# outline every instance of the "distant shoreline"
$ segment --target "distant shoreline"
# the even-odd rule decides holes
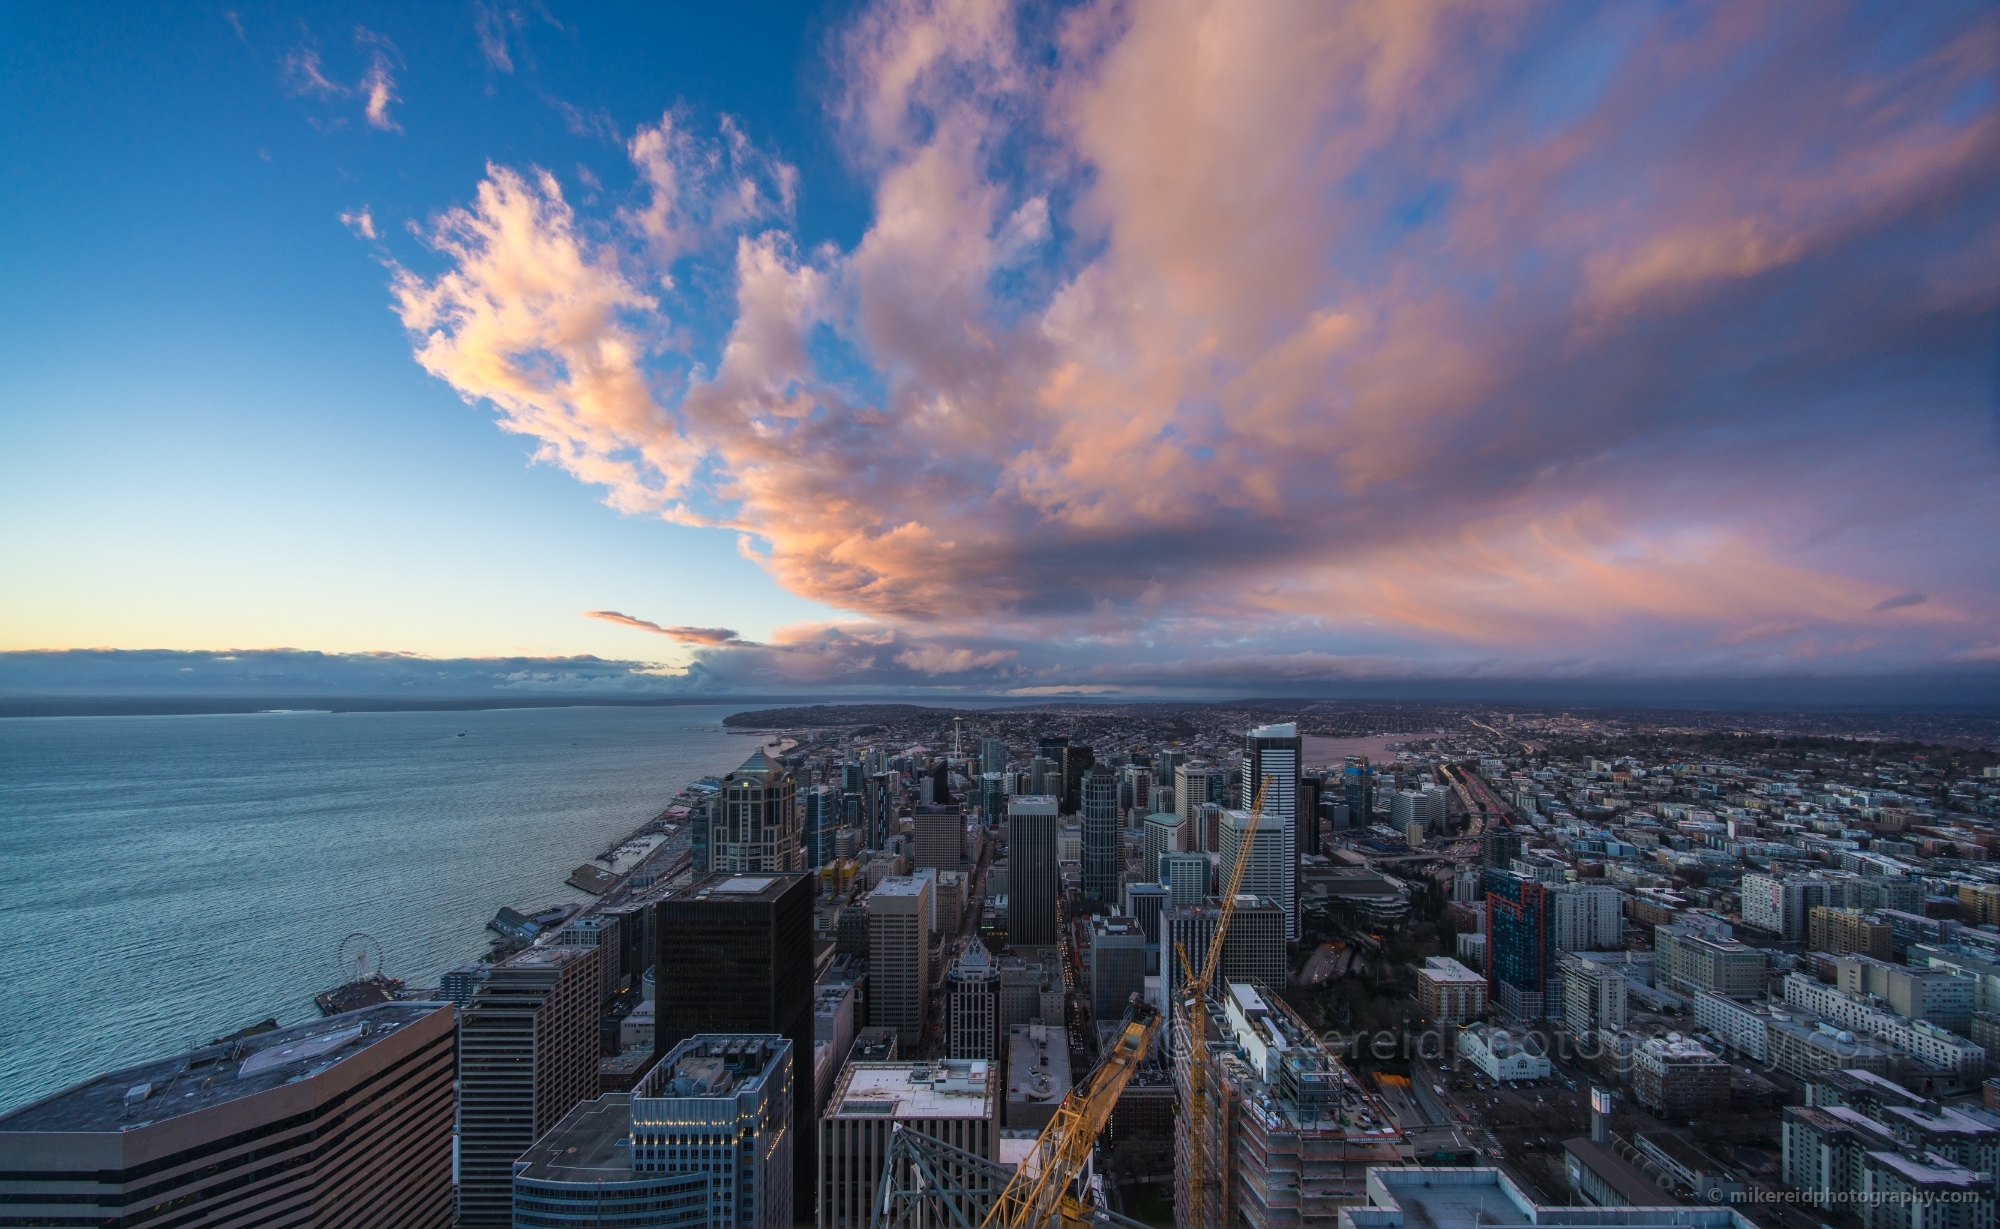
[[[438,712],[587,707],[662,707],[732,705],[745,703],[729,697],[631,698],[608,696],[438,697],[434,698],[329,696],[198,697],[36,697],[0,697],[0,717],[223,715],[296,712],[367,713],[400,712]]]
[[[455,712],[549,708],[735,706],[743,709],[827,702],[824,696],[705,696],[641,697],[587,694],[559,695],[423,697],[293,695],[242,696],[0,696],[0,719],[31,717],[78,717],[277,714],[292,712],[370,713],[401,712]],[[991,697],[956,697],[952,700],[918,705],[927,708],[949,708],[953,702],[991,702]],[[832,704],[864,705],[879,704],[879,699],[834,699]]]

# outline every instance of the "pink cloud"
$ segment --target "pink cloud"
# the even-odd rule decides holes
[[[2000,523],[1981,321],[2000,303],[2000,263],[1952,257],[2000,249],[2000,121],[1975,92],[1999,67],[1994,13],[1933,22],[1834,9],[1608,8],[1595,16],[1389,2],[1335,6],[1085,5],[1043,47],[1003,3],[906,1],[873,6],[834,41],[843,71],[831,112],[875,199],[871,225],[853,248],[802,251],[789,230],[797,174],[725,119],[710,138],[672,112],[628,142],[638,197],[601,225],[581,222],[547,173],[491,167],[471,206],[447,211],[426,234],[450,267],[434,278],[399,272],[395,297],[422,364],[620,508],[728,530],[786,588],[887,630],[888,647],[849,627],[755,649],[716,649],[708,668],[848,677],[897,666],[929,675],[1059,666],[1073,648],[1138,673],[1227,636],[1238,669],[1525,662],[1747,671],[1802,652],[1877,667],[1954,660],[1996,636],[1995,576],[1970,547]],[[700,262],[730,285],[719,346],[696,353],[678,319],[710,310],[671,270]]]

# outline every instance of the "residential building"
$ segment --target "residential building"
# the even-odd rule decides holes
[[[119,1225],[157,1222],[160,1208],[171,1208],[174,1224],[366,1225],[386,1229],[445,1229],[453,1218],[452,1161],[454,1010],[448,1002],[393,1002],[219,1043],[110,1072],[0,1115],[0,1202],[10,1223],[26,1225]]]
[[[888,878],[866,898],[869,926],[869,1020],[872,1025],[896,1028],[899,1045],[907,1052],[924,1044],[931,990],[929,954],[930,950],[931,882],[926,878],[900,876]]]
[[[1972,979],[1974,988],[1974,1011],[1992,1014],[2000,1013],[2000,960],[1996,960],[1991,952],[1953,943],[1914,942],[1907,946],[1905,959],[1909,965],[1956,973]]]
[[[1554,950],[1561,952],[1612,949],[1621,947],[1623,935],[1622,894],[1616,887],[1600,884],[1569,884],[1555,888],[1552,894],[1553,930],[1552,941]]]
[[[1760,1062],[1768,1061],[1770,1054],[1769,1027],[1772,1017],[1768,1008],[1752,1005],[1703,989],[1692,994],[1693,1014],[1696,1024],[1707,1030],[1729,1048]]]
[[[1890,925],[1870,918],[1858,910],[1815,906],[1809,911],[1808,944],[1811,949],[1829,953],[1855,953],[1886,961],[1893,958],[1893,933]]]
[[[1783,979],[1785,1003],[1835,1023],[1841,1030],[1860,1034],[1914,1056],[1971,1084],[1984,1077],[1987,1056],[1983,1047],[1929,1022],[1911,1019],[1880,1007],[1870,1000],[1815,981],[1804,975],[1792,972]]]
[[[1969,1168],[1954,1157],[1949,1143],[1942,1151],[1925,1147],[1924,1133],[1894,1130],[1887,1119],[1892,1113],[1927,1118],[1922,1112],[1906,1109],[1868,1111],[1850,1105],[1786,1106],[1781,1123],[1782,1171],[1785,1183],[1817,1206],[1838,1211],[1857,1211],[1866,1229],[1984,1229],[1994,1223],[1994,1170]],[[1967,1126],[1983,1126],[1966,1118]]]
[[[1060,894],[1060,873],[1057,854],[1058,799],[1048,794],[1017,794],[1007,801],[1008,829],[1009,888],[1008,941],[1013,947],[1053,947],[1057,944],[1058,902]]]
[[[797,794],[800,814],[801,841],[806,869],[817,869],[834,861],[837,857],[836,834],[843,821],[842,795],[830,785],[820,785]]]
[[[1521,856],[1523,845],[1521,834],[1509,825],[1489,826],[1482,835],[1482,862],[1490,869],[1506,869],[1511,867],[1514,860]]]
[[[1373,780],[1367,756],[1347,756],[1344,761],[1341,778],[1343,802],[1347,810],[1349,827],[1362,828],[1367,826],[1373,813]]]
[[[459,1022],[457,1116],[457,1225],[472,1229],[504,1229],[512,1224],[512,1175],[514,1161],[582,1101],[596,1097],[600,1046],[598,1002],[600,948],[545,946],[528,948],[493,967]]]
[[[710,806],[708,870],[715,872],[782,873],[804,871],[794,774],[772,762],[760,747],[738,768],[723,778]]]
[[[1597,1031],[1614,1033],[1626,1023],[1628,982],[1619,966],[1565,955],[1558,966],[1562,990],[1561,1017],[1566,1029],[1572,1036],[1585,1037]]]
[[[1789,940],[1807,938],[1811,908],[1821,906],[1846,904],[1843,883],[1814,875],[1789,876],[1761,873],[1743,875],[1740,884],[1740,914],[1744,924]]]
[[[1493,1001],[1517,1021],[1539,1019],[1544,1013],[1543,995],[1547,992],[1555,959],[1553,894],[1548,885],[1512,870],[1488,869],[1485,880],[1489,932],[1486,971]]]
[[[1635,1047],[1632,1056],[1632,1085],[1636,1099],[1659,1115],[1673,1119],[1693,1119],[1724,1106],[1728,1103],[1730,1066],[1696,1042],[1670,1034],[1666,1037],[1654,1037]]]
[[[1844,993],[1879,997],[1892,1013],[1962,1032],[1967,1029],[1978,1000],[1979,978],[1949,969],[1910,967],[1859,955],[1843,957],[1836,961],[1837,984]]]
[[[1768,981],[1768,958],[1764,952],[1734,939],[1726,925],[1659,925],[1654,928],[1656,981],[1661,985],[1687,993],[1705,990],[1731,997],[1755,998],[1764,995]]]
[[[994,1059],[998,1057],[1000,968],[980,941],[975,937],[947,972],[947,1042],[949,1056],[956,1059]]]
[[[713,875],[706,876],[658,904],[656,972],[658,983],[655,1051],[664,1057],[684,1040],[702,1034],[781,1035],[791,1043],[794,1068],[809,1080],[815,1026],[811,877],[804,875]],[[808,1215],[817,1188],[813,1097],[793,1096],[793,1210],[800,1218]]]
[[[1435,1024],[1460,1024],[1483,1017],[1487,1008],[1487,983],[1484,977],[1449,957],[1430,957],[1417,972],[1418,1001],[1424,1017]]]
[[[820,1124],[821,1164],[818,1229],[865,1229],[875,1223],[874,1206],[885,1158],[894,1129],[914,1131],[982,1158],[997,1161],[996,1082],[992,1064],[986,1061],[949,1059],[912,1063],[855,1061],[844,1070]],[[975,1174],[947,1163],[945,1177],[963,1185],[980,1185]]]
[[[1008,748],[1003,740],[988,738],[981,742],[981,774],[1001,774],[1007,772],[1008,758]],[[988,822],[993,822],[990,815]]]
[[[1788,1013],[1782,1016],[1774,1010],[1766,1023],[1770,1062],[1773,1067],[1801,1080],[1813,1078],[1818,1073],[1833,1070],[1855,1070],[1886,1074],[1893,1060],[1889,1051],[1836,1026],[1807,1017],[1801,1020]]]

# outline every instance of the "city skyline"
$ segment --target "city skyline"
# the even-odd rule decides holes
[[[1999,523],[2000,124],[1993,102],[2000,17],[1976,4],[1901,9],[1578,6],[1506,14],[1377,4],[1240,10],[885,1],[671,14],[484,4],[434,13],[346,4],[154,15],[109,32],[81,13],[13,12],[0,45],[21,113],[0,139],[22,174],[7,198],[7,423],[0,691],[19,694],[1192,696],[1503,693],[1511,687],[1838,696],[1976,701],[2000,678]]]

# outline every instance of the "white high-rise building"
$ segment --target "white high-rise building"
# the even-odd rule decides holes
[[[1622,893],[1608,885],[1569,884],[1554,889],[1552,893],[1554,906],[1554,948],[1560,951],[1604,950],[1619,947],[1623,936]]]
[[[924,1044],[931,990],[929,957],[933,886],[927,877],[890,877],[866,897],[869,936],[870,1024],[896,1028],[899,1046],[913,1048]]]
[[[1178,765],[1175,770],[1174,791],[1176,806],[1188,825],[1191,847],[1202,852],[1214,852],[1202,843],[1200,827],[1203,806],[1212,800],[1208,797],[1208,765],[1197,761]]]
[[[1248,855],[1239,892],[1266,898],[1278,904],[1286,918],[1286,939],[1293,942],[1298,936],[1295,830],[1275,815],[1265,814],[1258,823],[1250,849],[1244,851],[1244,838],[1249,829],[1249,812],[1232,809],[1222,814],[1220,871],[1222,887],[1226,887],[1240,857]]]
[[[1627,984],[1621,966],[1610,965],[1573,956],[1563,958],[1558,970],[1562,985],[1562,1018],[1569,1032],[1576,1037],[1583,1037],[1598,1029],[1613,1034],[1627,1022]]]
[[[1143,827],[1143,878],[1146,883],[1161,883],[1160,862],[1162,854],[1178,852],[1183,849],[1182,834],[1186,824],[1182,816],[1172,813],[1155,813],[1146,816]]]
[[[1240,806],[1246,810],[1255,805],[1260,789],[1263,795],[1263,815],[1259,827],[1259,846],[1263,830],[1277,823],[1285,881],[1282,889],[1260,887],[1245,888],[1280,902],[1286,914],[1286,940],[1298,939],[1298,883],[1299,799],[1302,770],[1302,740],[1294,723],[1282,723],[1251,728],[1245,738]],[[1220,835],[1225,847],[1230,839],[1226,832]],[[1226,867],[1230,865],[1228,848],[1224,849]]]

